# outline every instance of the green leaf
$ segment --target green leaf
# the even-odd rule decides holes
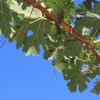
[[[0,3],[0,30],[3,35],[7,37],[11,36],[9,35],[12,31],[11,32],[11,28],[9,24],[11,22],[11,18],[10,11],[9,7],[6,1],[4,0],[2,0]]]
[[[94,83],[94,87],[92,91],[92,92],[98,94],[96,95],[100,94],[100,80],[98,80]]]
[[[95,3],[94,8],[92,10],[93,13],[100,15],[100,10],[99,12],[100,8],[100,2],[96,2],[98,3]]]
[[[22,47],[23,44],[26,38],[27,33],[27,29],[28,25],[27,23],[23,25],[22,25],[18,31],[16,31],[16,32],[11,39],[11,41],[16,40],[17,42],[16,47],[17,49],[21,47]]]
[[[25,55],[27,56],[32,55],[33,55],[33,56],[38,54],[34,46],[30,47],[27,51]]]
[[[47,7],[51,8],[57,13],[58,13],[63,10],[64,7],[66,6],[67,2],[66,0],[45,0],[45,2],[47,6]],[[58,4],[58,2],[59,2],[59,3]]]

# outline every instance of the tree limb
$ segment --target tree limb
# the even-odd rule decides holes
[[[99,60],[100,62],[100,57],[96,50],[93,46],[88,43],[84,37],[85,36],[83,36],[79,33],[74,30],[74,28],[73,28],[68,24],[64,22],[61,22],[60,27],[65,30],[69,32],[69,34],[77,39],[84,44],[87,48],[91,50],[96,57],[98,61]],[[38,9],[47,16],[47,18],[53,21],[55,21],[57,18],[57,16],[50,12],[45,8],[38,4],[34,1],[30,0],[23,0],[32,6]],[[76,43],[76,45],[77,45],[77,44]]]

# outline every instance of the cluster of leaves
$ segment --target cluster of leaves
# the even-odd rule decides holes
[[[97,80],[94,84],[94,89],[91,91],[97,94],[99,94],[100,92],[100,80]]]
[[[96,67],[100,62],[96,60],[96,58],[90,50],[89,50],[81,43],[73,37],[67,32],[64,30],[60,32],[63,32],[59,35],[56,28],[55,22],[50,21],[42,12],[26,3],[25,0],[0,0],[0,31],[3,35],[9,39],[9,42],[16,41],[16,48],[22,48],[22,51],[27,55],[32,55],[39,54],[40,50],[40,46],[42,46],[44,50],[44,59],[52,60],[52,63],[58,71],[61,71],[63,75],[65,80],[69,80],[68,84],[67,85],[71,91],[72,92],[76,91],[78,88],[80,92],[87,88],[87,82],[90,82],[91,79],[97,77],[95,76],[100,75],[100,71],[97,71],[97,67]],[[41,5],[45,5],[46,7],[45,9],[49,10],[49,8],[51,8],[53,13],[57,14],[61,11],[63,10],[64,12],[64,21],[68,23],[84,36],[92,45],[96,47],[97,51],[98,50],[100,49],[99,43],[98,41],[95,45],[94,41],[98,40],[95,38],[97,34],[100,34],[100,18],[97,17],[100,15],[99,8],[100,10],[100,3],[95,0],[87,0],[81,4],[76,7],[74,4],[74,0],[42,0],[42,1]],[[95,84],[95,88],[94,86],[93,92],[98,93],[96,94],[100,93],[100,82]],[[94,7],[86,6],[89,4],[90,6],[93,1],[94,3]],[[30,29],[32,34],[27,33]],[[88,65],[85,69],[83,65]],[[39,1],[37,0],[32,0],[35,1]],[[18,9],[22,8],[19,11]],[[19,8],[16,10],[15,8]],[[26,12],[28,13],[23,13]]]

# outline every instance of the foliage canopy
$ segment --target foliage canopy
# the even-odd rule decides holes
[[[89,82],[98,75],[100,75],[100,40],[98,37],[100,34],[100,2],[95,0],[86,0],[77,6],[74,5],[75,1],[73,0],[0,0],[0,34],[4,35],[4,37],[8,37],[9,43],[15,41],[16,41],[16,47],[17,49],[22,48],[22,51],[27,55],[34,55],[39,54],[41,46],[44,50],[44,59],[51,60],[54,67],[63,74],[65,80],[68,80],[67,85],[71,92],[75,92],[77,89],[81,92],[87,88],[87,82]],[[99,94],[100,92],[100,79],[94,83],[94,87],[91,91],[94,93]],[[28,34],[30,30],[31,34]]]

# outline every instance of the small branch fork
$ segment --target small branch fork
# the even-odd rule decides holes
[[[68,24],[64,22],[61,22],[60,27],[65,30],[69,32],[69,34],[77,39],[84,44],[87,48],[91,50],[96,57],[99,62],[100,60],[100,56],[97,52],[95,48],[87,42],[88,41],[84,38],[85,37],[80,34],[81,33],[76,32],[74,28],[71,28],[73,27]],[[45,8],[40,5],[36,2],[31,0],[23,0],[35,8],[39,9],[39,10],[47,16],[47,18],[53,21],[55,21],[57,18],[57,16],[50,12]],[[76,43],[76,45],[77,45],[77,44]]]

